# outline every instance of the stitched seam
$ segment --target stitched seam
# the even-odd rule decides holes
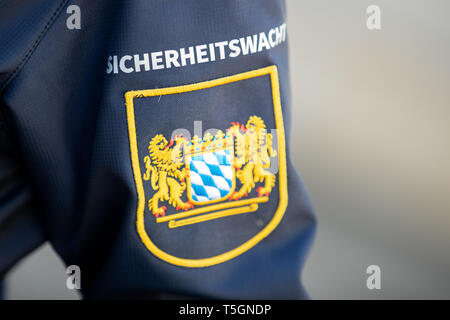
[[[11,81],[15,78],[22,69],[31,56],[34,52],[37,47],[55,21],[57,17],[60,13],[62,8],[66,5],[69,0],[63,0],[58,6],[40,33],[37,37],[33,44],[22,59],[15,69],[11,73],[8,77],[0,86],[0,91],[3,91],[9,83]]]

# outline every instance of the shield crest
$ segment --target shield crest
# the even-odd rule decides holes
[[[284,130],[277,71],[275,65],[231,76],[189,85],[146,90],[128,91],[125,95],[132,167],[138,198],[136,226],[140,239],[147,249],[157,257],[169,263],[186,267],[204,267],[218,264],[238,256],[250,249],[272,232],[282,220],[287,204],[287,185]],[[170,129],[180,128],[183,124],[195,120],[199,114],[214,128],[220,128],[212,134],[208,132],[202,137],[171,134]],[[215,95],[223,96],[225,115],[219,118],[209,112],[211,104],[217,101]],[[182,99],[186,109],[197,108],[199,112],[189,112],[180,117],[178,104]],[[168,126],[147,126],[159,120]],[[149,108],[157,105],[162,108]],[[256,92],[253,97],[249,92]]]
[[[188,186],[188,197],[191,202],[198,205],[203,205],[228,199],[235,187],[234,172],[234,167],[232,167],[232,158],[231,151],[227,149],[219,149],[212,151],[207,151],[197,155],[188,156],[187,165],[189,171]]]

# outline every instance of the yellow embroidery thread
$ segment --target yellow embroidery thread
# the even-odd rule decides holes
[[[154,255],[163,260],[175,265],[187,267],[206,267],[221,263],[231,259],[247,251],[271,233],[279,224],[283,216],[288,203],[286,166],[285,149],[285,138],[280,96],[278,74],[276,66],[271,66],[226,77],[194,84],[166,88],[146,90],[130,91],[126,92],[125,97],[131,156],[133,170],[137,191],[138,198],[137,215],[137,229],[143,243]],[[181,93],[204,89],[265,75],[270,75],[275,123],[278,130],[278,144],[279,166],[278,176],[279,184],[279,201],[278,206],[274,215],[270,221],[260,232],[244,243],[237,247],[231,250],[213,257],[198,259],[189,259],[176,257],[165,252],[160,249],[152,242],[145,229],[144,223],[145,195],[139,161],[134,113],[134,106],[133,102],[134,98],[147,97]],[[146,165],[147,170],[145,177],[149,176],[151,169]],[[266,183],[265,187],[270,187],[270,183]]]
[[[262,197],[260,198],[253,198],[242,200],[230,202],[225,202],[218,204],[206,207],[202,207],[184,212],[173,214],[163,217],[158,217],[156,221],[159,223],[170,221],[175,219],[179,219],[208,212],[220,210],[237,207],[266,202],[268,201],[268,197]]]
[[[159,134],[154,137],[150,142],[148,147],[149,155],[144,158],[146,169],[143,178],[145,181],[151,179],[151,185],[153,189],[158,191],[154,195],[148,202],[148,208],[156,218],[160,215],[165,216],[166,206],[159,206],[159,201],[168,201],[170,205],[178,209],[186,210],[194,207],[192,203],[182,201],[181,197],[186,187],[185,179],[186,179],[188,172],[187,168],[180,169],[183,165],[182,158],[182,147],[185,141],[182,137],[175,137],[175,147],[170,148],[174,141],[168,142],[163,135]]]
[[[194,136],[191,142],[181,136],[177,136],[169,142],[163,135],[159,134],[152,138],[148,148],[149,154],[143,158],[146,170],[143,176],[144,181],[151,180],[151,185],[156,194],[148,202],[149,211],[157,218],[166,214],[167,206],[160,206],[160,202],[166,201],[175,208],[184,210],[193,209],[195,205],[204,205],[221,202],[225,200],[237,200],[243,197],[247,197],[257,183],[262,182],[264,186],[257,189],[258,197],[268,196],[275,184],[276,176],[267,170],[271,163],[270,158],[275,156],[276,152],[272,147],[272,134],[267,134],[265,122],[259,116],[251,116],[245,125],[233,122],[226,135],[220,130],[214,137],[207,133],[202,141],[198,136]],[[191,193],[192,188],[188,188],[187,193],[189,201],[183,202],[181,198],[186,188],[185,178],[190,186],[190,157],[225,150],[231,155],[232,185],[229,193],[220,198],[201,202],[194,200]],[[243,186],[235,193],[235,168],[238,168],[237,177]],[[186,168],[180,168],[185,164]]]
[[[237,124],[233,125],[228,131],[234,136],[236,136],[236,151],[237,157],[234,161],[235,165],[239,170],[236,174],[242,185],[239,191],[234,193],[229,199],[236,200],[248,195],[252,190],[257,182],[265,182],[264,187],[259,187],[257,190],[259,198],[263,195],[268,196],[275,184],[275,175],[266,170],[270,167],[270,157],[276,156],[276,152],[272,147],[272,134],[266,134],[266,126],[261,118],[257,116],[251,116],[245,126]],[[240,170],[243,164],[245,166]]]
[[[207,221],[232,215],[247,213],[256,211],[258,208],[258,204],[250,204],[252,205],[225,210],[204,215],[196,217],[186,219],[179,221],[171,220],[169,223],[169,228],[174,228],[201,222]]]

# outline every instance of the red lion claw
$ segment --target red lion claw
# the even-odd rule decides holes
[[[266,198],[270,193],[271,192],[266,192],[265,194]]]
[[[232,200],[238,200],[242,197],[238,196],[238,193],[236,192],[234,192],[231,196],[229,200],[231,201]]]
[[[244,193],[243,197],[244,195],[244,197],[248,197],[248,193],[246,193],[248,192]]]
[[[261,193],[261,189],[262,189],[264,188],[261,187],[257,188],[256,192],[257,190],[258,193],[258,197],[262,197],[263,195],[263,193]]]
[[[179,204],[176,208],[176,210],[179,210],[180,208]]]

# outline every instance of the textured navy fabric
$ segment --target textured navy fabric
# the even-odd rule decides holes
[[[203,268],[189,268],[172,265],[152,255],[143,244],[136,230],[137,195],[131,160],[124,94],[130,90],[162,88],[211,80],[273,65],[278,68],[282,110],[288,145],[290,124],[289,67],[286,41],[268,50],[212,62],[140,72],[109,74],[105,73],[109,55],[121,56],[155,52],[217,42],[265,32],[286,22],[285,1],[266,0],[126,1],[101,0],[91,1],[43,1],[34,6],[27,1],[7,0],[0,2],[0,67],[1,106],[0,203],[0,273],[4,273],[19,259],[45,241],[49,241],[67,265],[79,265],[82,271],[82,293],[85,298],[156,298],[171,297],[244,298],[307,298],[299,277],[315,230],[315,219],[308,195],[296,171],[292,166],[287,148],[288,207],[280,224],[270,235],[247,252],[221,264]],[[193,120],[205,120],[223,127],[232,115],[246,120],[249,110],[259,110],[271,122],[268,109],[263,107],[270,95],[268,83],[261,78],[241,86],[237,83],[229,86],[233,96],[225,98],[219,91],[197,92],[156,102],[148,98],[139,103],[149,107],[138,110],[137,126],[148,129],[147,135],[169,132],[178,127],[192,128]],[[198,248],[173,237],[161,239],[175,252],[191,252],[198,255],[212,249],[205,244],[211,239],[198,239]],[[73,3],[81,7],[81,30],[68,30],[66,26],[66,8]],[[233,243],[226,228],[219,228],[220,224],[211,224],[217,241]],[[235,109],[227,107],[223,100],[239,105]],[[255,100],[248,90],[260,97]],[[214,250],[221,248],[216,241]],[[138,131],[138,139],[145,134]]]

